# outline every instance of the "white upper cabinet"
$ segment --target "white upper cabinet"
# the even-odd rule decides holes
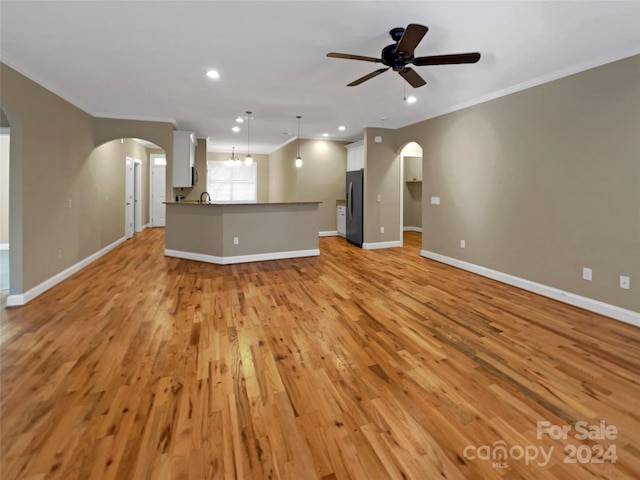
[[[364,141],[361,141],[350,144],[344,146],[347,148],[347,171],[356,171],[364,168]]]
[[[194,132],[174,131],[173,164],[173,187],[189,187],[193,186],[193,170],[195,158],[195,147],[198,143]]]

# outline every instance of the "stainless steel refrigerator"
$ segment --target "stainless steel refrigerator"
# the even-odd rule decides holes
[[[361,247],[363,242],[363,183],[364,171],[362,170],[348,171],[346,177],[346,196],[347,200],[346,231],[346,239],[351,243]]]

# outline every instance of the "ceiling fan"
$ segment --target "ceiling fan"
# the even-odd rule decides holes
[[[475,52],[469,53],[414,57],[414,50],[429,29],[425,26],[416,24],[409,24],[406,29],[402,28],[393,28],[389,33],[395,43],[387,46],[381,51],[381,58],[331,52],[326,55],[332,58],[339,58],[381,63],[387,66],[366,75],[348,84],[347,86],[356,86],[391,69],[399,73],[412,87],[417,88],[426,84],[425,80],[414,70],[406,65],[422,66],[431,65],[474,63],[480,60],[480,53]]]

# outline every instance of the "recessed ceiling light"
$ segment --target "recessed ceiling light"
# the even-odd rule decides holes
[[[207,77],[208,77],[212,79],[219,79],[220,77],[219,73],[215,70],[210,70],[206,72]]]
[[[323,133],[323,137],[327,137],[330,135],[327,133]]]
[[[346,127],[341,125],[341,126],[338,127],[338,130],[341,131],[345,131],[346,129]]]
[[[415,103],[417,101],[416,97],[412,96],[410,96],[406,98],[406,102],[410,104]]]
[[[235,121],[238,123],[243,123],[244,121],[244,119],[242,117],[238,116]]]
[[[232,131],[236,133],[237,133],[241,130],[240,129],[238,126],[234,126],[233,128],[232,126]]]

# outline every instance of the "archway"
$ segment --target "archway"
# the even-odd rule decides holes
[[[400,151],[400,209],[401,207],[400,237],[404,240],[405,232],[416,232],[411,235],[420,234],[422,231],[422,183],[423,149],[417,142],[408,142]]]
[[[9,195],[10,155],[10,124],[3,111],[0,109],[0,291],[1,299],[0,304],[4,305],[9,292],[10,284],[10,263],[9,259],[10,255],[9,224],[9,209],[10,199]]]

